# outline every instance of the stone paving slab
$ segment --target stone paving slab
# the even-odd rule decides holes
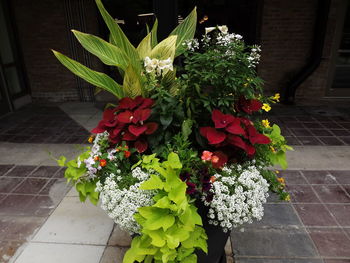
[[[38,243],[32,242],[28,244],[28,245],[18,257],[17,259],[12,262],[17,263],[95,263],[99,262],[104,250],[105,246],[81,245],[64,244],[48,243]]]
[[[34,237],[33,241],[39,242],[60,243],[80,244],[99,245],[106,245],[113,227],[113,223],[103,210],[89,203],[89,200],[85,203],[81,203],[77,197],[65,197],[63,200],[46,222]]]
[[[288,190],[291,196],[291,202],[279,202],[275,194],[269,199],[269,203],[265,205],[265,215],[261,221],[235,229],[231,234],[236,262],[257,262],[324,262],[341,263],[350,262],[350,188],[347,188],[350,178],[350,170],[289,170],[280,172],[280,176],[285,178]]]
[[[338,146],[294,146],[294,151],[288,151],[287,156],[288,165],[288,169],[299,170],[327,170],[331,169],[338,170],[350,170],[350,147]]]
[[[102,118],[102,110],[95,107],[96,106],[92,103],[71,102],[67,103],[63,103],[60,107],[60,108],[79,124],[89,131],[96,127],[98,123]]]
[[[268,258],[264,257],[266,258],[237,258],[235,259],[235,263],[323,263],[324,261],[320,259],[309,259],[311,258],[305,259],[296,259],[276,258]],[[337,262],[340,263],[342,262]]]
[[[77,154],[81,152],[84,145],[75,146],[71,144],[48,144],[16,143],[0,142],[0,164],[9,165],[9,164],[24,165],[42,165],[57,166],[56,160],[54,158],[58,158],[62,155],[66,156],[68,160],[75,158]]]
[[[307,233],[304,229],[268,229],[248,228],[244,228],[245,231],[237,230],[232,231],[231,237],[234,255],[238,257],[242,255],[244,256],[267,257],[278,257],[282,258],[305,257],[313,258],[318,256],[318,253],[312,241]]]
[[[70,117],[66,113],[56,106],[47,106],[31,105],[12,113],[11,113],[6,116],[1,118],[0,125],[0,141],[4,141],[18,143],[34,143],[38,144],[45,143],[51,143],[60,144],[65,143],[69,144],[84,143],[89,135],[89,132]]]

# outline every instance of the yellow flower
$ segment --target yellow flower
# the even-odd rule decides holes
[[[274,153],[276,152],[275,148],[272,146],[270,146],[271,151]]]
[[[244,83],[243,86],[246,87],[248,86],[248,83]]]
[[[277,170],[274,172],[277,174],[281,173]]]
[[[283,185],[285,185],[285,179],[282,177],[276,179]]]
[[[264,119],[266,120],[262,120],[262,125],[266,128],[271,128],[270,124],[268,120],[269,119]]]
[[[278,93],[276,93],[273,98],[275,101],[279,102],[280,96],[280,94]]]
[[[262,107],[262,109],[266,111],[267,112],[271,110],[271,106],[268,104],[264,103]]]
[[[94,138],[94,136],[90,136],[88,139],[88,142],[91,143],[93,142]]]
[[[285,201],[290,201],[290,195],[289,194],[285,197]]]

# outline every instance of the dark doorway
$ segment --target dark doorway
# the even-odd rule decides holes
[[[348,89],[350,92],[350,5],[348,1],[344,1],[344,8],[345,16],[343,22],[343,26],[341,32],[340,39],[340,43],[337,52],[337,56],[335,64],[335,70],[333,82],[332,89]]]
[[[4,0],[0,0],[0,76],[0,115],[21,106],[29,99],[23,99],[29,92],[24,80],[24,75],[21,61],[18,50],[17,43],[18,43],[15,38],[15,31],[11,21],[11,11],[8,5],[8,2]]]
[[[197,27],[197,35],[203,35],[205,27],[213,27],[219,25],[227,25],[231,33],[236,33],[242,35],[247,44],[259,44],[260,40],[260,13],[262,4],[262,0],[218,0],[214,1],[208,0],[179,0],[178,5],[178,10],[180,18],[184,17],[197,5],[197,10],[199,23]]]

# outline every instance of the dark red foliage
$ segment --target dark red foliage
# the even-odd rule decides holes
[[[231,115],[222,113],[218,110],[213,110],[212,114],[212,118],[215,127],[200,127],[200,134],[208,140],[208,143],[217,148],[227,147],[228,148],[232,147],[242,149],[248,156],[252,157],[256,153],[255,145],[260,144],[268,144],[271,142],[268,137],[258,132],[250,120],[242,117],[235,117]],[[213,167],[218,168],[223,166],[227,161],[227,156],[222,152],[218,151],[213,154],[219,157],[217,164],[213,161],[214,156],[212,159]],[[245,100],[245,105],[244,107],[247,111],[252,112],[258,108],[257,102]]]
[[[221,151],[215,151],[213,154],[214,159],[216,156],[218,159],[217,163],[212,160],[212,166],[215,168],[221,168],[227,163],[228,159],[227,155],[225,154]],[[209,179],[210,181],[210,178]]]
[[[196,184],[195,184],[191,182],[186,182],[187,186],[187,188],[186,193],[192,195],[190,194],[194,194],[196,191]]]
[[[148,135],[153,134],[158,128],[158,124],[154,122],[149,122],[145,123],[151,115],[151,108],[155,102],[151,99],[139,96],[134,99],[130,98],[124,98],[120,100],[117,107],[112,109],[106,109],[103,114],[103,119],[99,122],[98,126],[91,131],[93,133],[101,133],[106,131],[110,134],[109,138],[112,144],[117,144],[123,141],[127,141],[129,144],[133,142],[131,146],[135,147],[140,154],[148,149],[148,144],[145,137]]]
[[[261,109],[263,105],[259,100],[253,99],[247,99],[243,96],[242,95],[239,99],[237,104],[236,105],[236,109],[239,111],[243,111],[248,114],[251,114]]]

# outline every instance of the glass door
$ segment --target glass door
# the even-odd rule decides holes
[[[25,84],[23,76],[24,76],[18,53],[17,43],[15,40],[15,36],[13,28],[11,24],[11,20],[10,9],[7,4],[8,2],[4,0],[0,0],[0,72],[0,113],[11,110],[13,104],[16,109],[16,100],[25,95],[28,94],[28,91]]]
[[[334,62],[334,71],[331,85],[327,95],[334,97],[350,97],[350,6],[349,1],[343,0],[341,6],[339,9],[338,29],[336,32],[336,36],[337,41],[334,53],[333,64]]]

